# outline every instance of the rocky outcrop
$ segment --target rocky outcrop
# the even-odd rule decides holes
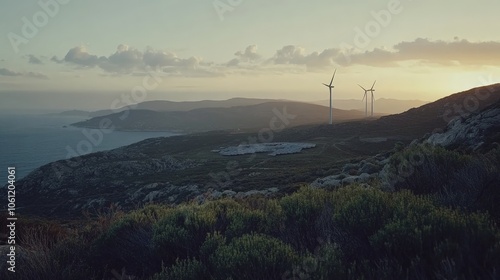
[[[378,178],[379,173],[388,161],[389,153],[384,154],[380,154],[356,163],[348,163],[343,166],[340,173],[325,177],[316,179],[311,185],[312,187],[321,188],[332,188],[344,186],[356,183],[367,183]]]
[[[439,145],[448,148],[458,148],[466,150],[473,151],[486,147],[500,139],[500,106],[498,102],[497,105],[478,114],[465,119],[457,118],[452,121],[445,132],[432,134],[425,142],[434,145]]]
[[[217,190],[211,190],[202,194],[197,196],[195,199],[199,204],[205,203],[205,202],[222,198],[232,198],[241,199],[253,196],[258,196],[271,197],[274,195],[279,193],[279,189],[274,187],[275,188],[270,188],[262,190],[253,190],[242,192],[244,191],[237,192],[230,190],[219,191]]]
[[[84,211],[92,211],[111,204],[119,205],[125,208],[153,202],[174,203],[179,203],[192,198],[201,193],[195,184],[177,185],[164,180],[177,172],[190,169],[203,163],[190,160],[179,160],[171,156],[159,153],[153,156],[145,153],[144,147],[153,146],[162,138],[146,140],[140,143],[106,152],[95,153],[80,157],[54,162],[38,168],[26,177],[17,182],[16,188],[19,208],[19,212],[23,214],[54,215],[71,215],[80,214]]]

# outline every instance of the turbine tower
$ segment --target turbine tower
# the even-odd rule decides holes
[[[373,117],[374,109],[374,93],[375,89],[374,88],[376,81],[375,81],[372,86],[370,90],[369,90],[371,93],[371,117]]]
[[[365,116],[367,119],[368,115],[368,98],[367,93],[371,90],[366,90],[365,88],[358,84],[358,86],[359,86],[364,90],[364,94],[363,101],[365,101]]]
[[[332,77],[331,81],[329,85],[324,83],[322,84],[329,88],[330,96],[330,112],[329,119],[329,123],[331,126],[333,122],[332,113],[332,89],[335,87],[332,85],[336,72],[336,68],[335,71]]]

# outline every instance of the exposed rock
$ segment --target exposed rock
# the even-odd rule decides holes
[[[329,176],[323,178],[319,178],[312,182],[310,186],[318,188],[331,187],[336,187],[343,186],[356,183],[364,183],[378,176],[378,173],[388,161],[390,159],[386,158],[391,154],[380,154],[373,157],[362,160],[358,163],[346,163],[342,169],[342,173]]]
[[[151,203],[152,202],[157,198],[163,194],[162,192],[158,191],[153,191],[151,192],[144,197],[143,202],[147,202]]]
[[[459,148],[467,150],[476,150],[499,139],[500,123],[500,109],[498,103],[496,104],[498,105],[466,119],[457,118],[452,121],[445,132],[432,134],[425,142],[435,145],[439,145],[448,148]]]
[[[226,190],[222,192],[222,195],[228,197],[232,197],[236,195],[237,193],[231,190]]]
[[[349,164],[344,165],[343,169],[342,170],[343,173],[349,173],[353,171],[351,170],[356,170],[356,172],[359,168],[359,164],[347,163]]]
[[[31,205],[20,210],[24,213],[51,214],[56,212],[62,215],[79,215],[82,211],[96,209],[109,205],[110,203],[133,207],[139,204],[160,201],[167,201],[172,202],[170,198],[177,194],[182,193],[182,198],[198,195],[198,186],[191,185],[183,186],[175,186],[169,183],[155,182],[143,182],[149,178],[194,167],[200,164],[193,161],[180,161],[168,155],[160,155],[153,157],[137,151],[137,146],[142,147],[143,143],[135,146],[129,146],[106,152],[101,152],[67,160],[63,160],[45,165],[37,169],[17,183],[20,196],[19,202],[25,205]],[[54,205],[53,201],[60,202]]]
[[[319,178],[310,184],[311,186],[316,188],[333,187],[337,187],[341,185],[342,181],[343,180],[336,179],[339,177],[336,175],[332,175],[334,176],[330,176],[323,178]]]
[[[360,168],[360,172],[362,173],[366,173],[371,174],[379,172],[381,168],[379,165],[376,165],[372,163],[367,162]]]
[[[349,185],[354,183],[358,181],[359,177],[360,176],[351,176],[347,177],[342,180],[342,184],[345,185]]]

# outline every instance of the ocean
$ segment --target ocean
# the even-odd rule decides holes
[[[27,175],[35,169],[45,164],[62,159],[66,159],[70,156],[76,154],[81,155],[95,152],[108,150],[132,144],[149,138],[174,136],[179,134],[164,132],[138,132],[106,131],[100,140],[96,133],[89,138],[89,130],[70,126],[70,124],[86,119],[79,117],[40,115],[0,115],[0,186],[6,185],[8,167],[16,167],[16,181]]]

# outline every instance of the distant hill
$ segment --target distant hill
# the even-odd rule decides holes
[[[401,113],[410,109],[413,108],[419,107],[430,102],[425,101],[417,100],[407,100],[389,99],[381,98],[375,100],[374,112],[385,114],[394,114]],[[333,100],[333,104],[335,108],[346,110],[359,110],[364,112],[365,108],[365,102],[360,99],[345,99],[341,100]],[[318,101],[312,102],[312,104],[316,104],[326,106],[329,104],[329,100]],[[370,113],[370,103],[368,103],[368,109]]]
[[[400,142],[407,144],[425,139],[450,125],[454,118],[465,118],[461,126],[454,126],[445,134],[434,136],[431,140],[442,143],[446,140],[464,143],[460,134],[466,133],[473,146],[479,142],[498,141],[498,118],[484,118],[498,113],[500,98],[500,83],[455,94],[400,114],[381,117],[376,120],[362,120],[337,123],[333,125],[317,124],[293,127],[274,134],[272,142],[290,142],[311,143],[317,146],[300,154],[271,157],[267,155],[226,157],[214,152],[222,147],[232,147],[254,141],[260,142],[258,133],[253,132],[245,133],[211,132],[150,139],[111,151],[95,153],[51,163],[40,167],[18,182],[20,212],[24,214],[63,216],[70,215],[79,215],[84,211],[92,211],[111,204],[130,209],[144,203],[154,202],[167,203],[182,203],[221,188],[219,194],[227,190],[240,193],[260,191],[273,187],[284,193],[298,185],[314,181],[318,178],[341,172],[347,167],[352,170],[352,163],[372,156],[362,164],[376,173],[385,164],[390,151]],[[143,124],[151,122],[165,126],[180,123],[207,130],[238,124],[247,126],[258,124],[260,128],[270,128],[274,108],[282,112],[285,105],[287,113],[297,115],[289,126],[299,125],[319,119],[323,124],[329,108],[316,105],[290,102],[270,102],[257,105],[227,108],[198,109],[185,112],[132,111],[126,122],[120,123],[117,119],[121,114],[109,115],[117,127],[134,124],[143,129]],[[363,112],[335,110],[336,120],[363,115]],[[86,125],[94,125],[100,120],[96,118]],[[341,181],[353,179],[348,173]],[[171,118],[182,117],[182,122]],[[492,125],[485,123],[492,119]]]
[[[496,84],[488,86],[481,87],[454,94],[417,108],[413,108],[405,112],[398,114],[383,116],[378,119],[369,121],[363,120],[343,123],[333,126],[324,125],[320,126],[313,126],[306,128],[297,128],[281,133],[278,140],[282,141],[291,135],[295,136],[299,133],[306,139],[313,137],[323,137],[324,135],[333,134],[346,137],[384,137],[404,139],[410,139],[419,138],[428,133],[436,132],[443,129],[455,118],[466,118],[471,116],[480,112],[485,108],[500,101],[500,84]]]
[[[74,126],[94,128],[97,128],[102,119],[107,118],[111,120],[116,129],[121,130],[162,131],[176,131],[195,132],[217,130],[250,130],[255,129],[268,128],[273,118],[279,117],[279,112],[285,111],[289,114],[296,115],[296,118],[290,120],[289,127],[310,124],[317,124],[327,122],[329,114],[329,108],[317,105],[305,103],[286,101],[275,101],[255,105],[228,107],[230,108],[203,108],[186,111],[169,111],[137,110],[131,110],[127,113],[123,112],[111,114],[106,116],[96,117],[89,120],[73,124]],[[364,113],[359,111],[351,110],[350,111],[334,109],[333,112],[335,122],[364,118]],[[228,105],[236,100],[224,103]],[[151,104],[160,105],[161,103],[156,102]],[[123,114],[128,114],[125,119]],[[186,104],[183,109],[188,107]],[[170,103],[166,101],[165,105]]]
[[[89,117],[90,113],[91,112],[80,110],[68,110],[70,111],[65,111],[57,113],[52,113],[46,115],[53,116],[76,116]]]
[[[148,101],[137,104],[133,106],[125,107],[113,111],[111,110],[101,110],[90,113],[90,117],[95,117],[107,115],[119,112],[127,109],[140,110],[165,111],[187,111],[204,108],[226,108],[238,106],[245,106],[261,104],[268,102],[278,101],[280,100],[264,99],[236,98],[225,100],[214,100],[192,101],[181,101],[179,102],[162,100]]]

